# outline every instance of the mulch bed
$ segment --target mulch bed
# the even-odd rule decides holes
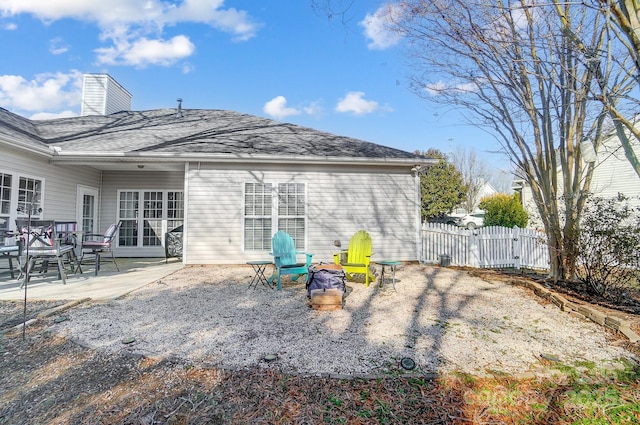
[[[28,300],[25,313],[25,306],[23,301],[0,301],[0,332],[22,324],[24,320],[28,321],[37,318],[39,314],[59,306],[66,304],[68,301],[63,300],[49,301],[32,301]]]
[[[423,424],[514,423],[566,423],[558,420],[565,413],[553,406],[542,412],[531,412],[530,404],[543,404],[556,395],[535,390],[527,380],[515,380],[503,377],[490,381],[461,376],[438,379],[392,376],[376,379],[336,379],[287,375],[268,370],[247,370],[229,371],[197,368],[187,364],[169,361],[155,362],[149,359],[124,355],[106,355],[83,348],[65,339],[47,335],[46,325],[29,326],[25,341],[18,334],[0,338],[1,351],[0,366],[4,372],[0,377],[0,423],[23,424],[270,424],[385,424],[400,423]],[[523,395],[513,402],[512,411],[487,410],[486,401],[478,399],[476,388],[489,388],[497,394],[519,389]]]

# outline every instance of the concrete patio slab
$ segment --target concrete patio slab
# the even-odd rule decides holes
[[[117,260],[120,271],[111,263],[102,263],[100,273],[95,277],[93,265],[82,265],[83,274],[68,274],[66,286],[58,279],[55,270],[50,271],[46,276],[41,276],[37,273],[33,274],[27,287],[27,300],[74,300],[88,298],[96,300],[107,299],[115,299],[175,272],[183,267],[182,262],[174,258],[165,263],[164,258],[119,258]],[[23,280],[12,279],[8,273],[0,276],[0,300],[24,300],[25,290],[21,285]]]

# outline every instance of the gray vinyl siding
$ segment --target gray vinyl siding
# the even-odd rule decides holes
[[[0,172],[40,179],[44,180],[44,190],[42,202],[42,218],[47,220],[76,221],[77,184],[99,188],[100,181],[100,171],[84,166],[59,166],[50,164],[46,157],[29,154],[23,151],[16,151],[2,147],[0,151]]]
[[[604,142],[599,148],[589,191],[595,196],[606,198],[614,198],[620,193],[629,198],[630,205],[640,208],[640,179],[626,157],[617,137],[612,137]],[[523,205],[529,214],[529,220],[528,227],[542,229],[542,224],[529,184],[524,185],[521,195]],[[558,194],[563,192],[563,180],[558,178]],[[636,155],[640,154],[640,149],[636,146]]]
[[[593,193],[606,198],[616,197],[619,192],[630,198],[630,202],[635,206],[640,206],[640,179],[626,157],[622,147],[618,144],[613,144],[611,140],[598,150],[597,162],[593,177],[591,184],[591,188]],[[637,154],[640,154],[640,149],[636,149]]]
[[[117,220],[118,214],[118,190],[165,190],[184,191],[184,172],[176,172],[136,171],[132,172],[112,171],[104,171],[101,192],[101,205],[98,228],[100,232],[104,231],[109,225]],[[116,247],[114,251],[115,255],[121,257],[164,257],[164,251],[163,247]]]
[[[106,101],[105,114],[110,114],[122,111],[131,109],[131,95],[121,86],[114,80],[110,78],[108,85],[108,89],[106,97]]]
[[[226,169],[205,164],[191,164],[188,174],[188,202],[185,241],[185,263],[190,264],[237,264],[252,260],[270,259],[269,252],[244,251],[243,246],[244,201],[243,194],[245,182],[302,183],[306,185],[307,206],[306,225],[306,251],[314,253],[314,262],[332,262],[332,254],[338,250],[333,241],[340,240],[343,249],[347,248],[350,237],[358,230],[365,229],[371,234],[375,253],[373,260],[389,259],[407,261],[417,260],[416,248],[417,216],[414,179],[406,168],[394,169],[376,167],[344,168],[337,167],[308,169],[275,167],[255,167],[251,170]]]
[[[81,110],[81,115],[103,115],[105,108],[105,99],[106,93],[105,88],[101,87],[101,82],[98,80],[89,79],[91,80],[85,80],[83,90],[83,94]]]
[[[112,78],[105,74],[85,74],[83,81],[83,95],[81,109],[81,115],[106,115],[117,112],[130,109],[131,105],[131,95],[119,84]]]

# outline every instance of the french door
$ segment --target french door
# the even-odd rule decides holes
[[[160,190],[156,191],[142,190],[120,190],[118,194],[118,218],[121,223],[119,238],[119,247],[162,247],[164,233],[182,224],[184,203],[182,191],[172,191]]]
[[[80,231],[84,233],[97,233],[98,195],[98,189],[96,188],[86,186],[78,185],[77,190],[76,220]]]

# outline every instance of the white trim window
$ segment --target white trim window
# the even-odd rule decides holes
[[[271,249],[273,197],[272,183],[245,183],[244,188],[244,240],[245,250],[268,250]]]
[[[182,191],[153,190],[118,190],[118,219],[121,223],[118,241],[118,247],[150,247],[163,245],[163,234],[177,227],[183,223],[184,211],[184,195]]]
[[[182,225],[184,221],[184,192],[180,191],[167,191],[167,226],[169,231],[174,229]]]
[[[306,230],[306,185],[303,183],[278,183],[278,205],[277,212],[278,230],[285,230],[294,240],[296,245],[296,249],[305,250]]]
[[[6,229],[12,228],[11,224],[18,218],[26,218],[29,214],[29,207],[31,207],[31,216],[35,219],[41,218],[43,207],[42,197],[44,192],[44,179],[31,176],[26,176],[13,173],[0,171],[0,228]]]
[[[247,182],[244,186],[244,244],[245,250],[254,250],[267,251],[271,249],[271,239],[274,233],[273,229],[284,230],[292,236],[296,244],[297,249],[304,250],[306,239],[306,183],[252,183]]]
[[[11,209],[12,175],[5,173],[0,173],[0,228],[4,229],[8,229],[9,227],[12,208]]]

